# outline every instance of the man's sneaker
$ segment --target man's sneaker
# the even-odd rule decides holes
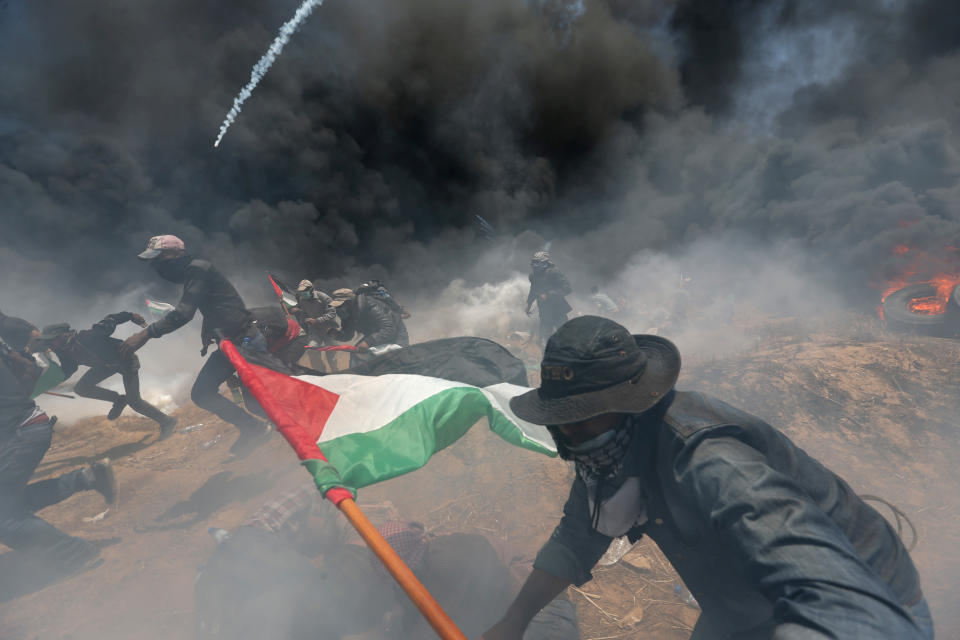
[[[90,481],[89,488],[98,492],[103,496],[107,504],[113,504],[116,499],[117,493],[117,487],[114,472],[109,458],[104,458],[88,466],[89,477]]]
[[[171,416],[167,416],[160,424],[160,429],[159,442],[167,439],[174,434],[176,425],[178,424],[178,418]]]
[[[116,420],[120,415],[124,409],[127,405],[127,402],[125,396],[120,396],[120,398],[113,403],[113,405],[107,415],[108,420]]]
[[[252,428],[242,430],[239,437],[231,447],[230,452],[238,459],[246,456],[268,440],[272,434],[274,430],[270,423],[263,422]]]

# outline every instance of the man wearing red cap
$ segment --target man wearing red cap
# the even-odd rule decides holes
[[[253,323],[253,319],[233,285],[209,262],[193,258],[186,250],[182,239],[172,235],[150,237],[146,249],[137,256],[146,262],[165,280],[183,285],[183,294],[177,306],[161,318],[127,339],[121,349],[124,354],[131,354],[142,347],[148,340],[161,337],[178,329],[190,321],[199,310],[203,318],[201,333],[202,345],[201,355],[205,355],[209,345],[223,339],[230,339],[243,349],[250,351],[266,351],[265,339]],[[234,370],[226,356],[217,350],[208,359],[199,372],[191,391],[191,398],[196,405],[213,413],[238,428],[241,434],[230,450],[235,454],[244,455],[266,440],[272,431],[270,426],[219,394],[219,386],[234,374]]]

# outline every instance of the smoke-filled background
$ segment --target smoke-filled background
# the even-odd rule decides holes
[[[329,0],[306,19],[216,150],[211,144],[234,97],[298,2],[168,0],[28,3],[10,0],[0,4],[0,263],[0,309],[42,324],[65,319],[82,326],[121,306],[138,305],[144,295],[175,303],[177,295],[134,257],[151,234],[178,233],[196,255],[210,259],[232,277],[251,306],[271,300],[262,270],[274,269],[291,279],[319,278],[332,288],[379,276],[416,314],[409,324],[415,340],[439,333],[497,335],[531,326],[522,313],[528,255],[549,242],[557,264],[574,283],[577,312],[589,312],[589,287],[656,308],[688,276],[708,304],[750,303],[756,310],[812,315],[844,305],[867,312],[878,302],[877,284],[904,267],[892,248],[903,244],[936,254],[960,244],[960,199],[957,119],[960,102],[960,16],[952,3],[935,0],[875,0],[838,5],[824,0],[651,1],[462,0]],[[178,346],[194,370],[193,335]],[[497,234],[488,239],[476,223],[476,214],[491,222]],[[628,319],[641,331],[649,317]]]
[[[574,313],[595,313],[589,290],[595,286],[622,305],[615,317],[637,331],[658,330],[678,342],[688,364],[749,348],[763,336],[753,319],[780,316],[812,326],[844,312],[859,314],[846,331],[868,330],[884,282],[915,266],[914,248],[929,256],[932,267],[960,266],[960,17],[955,0],[484,0],[324,0],[293,36],[215,149],[213,145],[227,111],[300,0],[0,1],[0,310],[41,325],[68,320],[79,329],[123,308],[145,314],[144,297],[175,304],[180,292],[135,258],[151,235],[174,233],[230,277],[250,307],[275,301],[263,272],[269,268],[289,282],[318,278],[327,290],[379,277],[414,315],[408,322],[412,339],[477,334],[517,343],[536,326],[523,312],[530,255],[547,246],[572,284]],[[144,395],[157,403],[182,403],[200,365],[199,321],[140,350]],[[923,514],[925,567],[956,567],[954,531],[929,511]],[[171,480],[160,499],[152,475],[127,493],[149,513],[173,509],[164,501],[189,483]],[[949,500],[955,481],[943,466],[919,468],[904,485],[912,491],[927,480]],[[105,403],[44,399],[42,405],[65,421],[106,410]],[[957,579],[928,570],[939,615],[947,614]],[[162,547],[142,572],[175,585],[189,572],[162,559]],[[926,429],[920,400],[894,416],[903,429]],[[177,468],[189,437],[178,435],[158,462]],[[767,395],[780,399],[801,387],[787,379]],[[894,431],[872,422],[851,440]],[[250,500],[254,483],[241,477],[232,490]],[[202,487],[186,502],[209,503],[204,465]],[[123,481],[148,463],[127,457]],[[901,476],[878,463],[877,483]],[[938,443],[925,433],[897,446]],[[66,619],[77,614],[64,601],[54,608]],[[176,557],[196,541],[177,538]],[[148,557],[149,540],[130,557]],[[819,399],[843,409],[831,394]],[[942,629],[958,628],[955,614]],[[716,376],[737,380],[740,370]]]

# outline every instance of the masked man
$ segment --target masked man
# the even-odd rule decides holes
[[[510,400],[517,417],[550,428],[562,457],[576,462],[576,477],[560,523],[537,556],[533,572],[501,621],[482,637],[486,640],[519,639],[531,617],[570,584],[583,585],[614,537],[627,536],[632,542],[647,534],[659,545],[703,610],[691,637],[696,640],[824,639],[861,638],[900,640],[933,639],[933,626],[915,568],[903,544],[884,518],[856,495],[847,483],[761,420],[703,394],[673,390],[681,365],[675,345],[657,336],[630,334],[624,327],[604,318],[584,316],[565,323],[547,343],[541,369],[542,387]]]
[[[121,348],[121,355],[131,355],[151,339],[159,338],[176,330],[188,323],[199,310],[203,317],[201,333],[202,345],[201,355],[205,355],[210,344],[218,343],[220,339],[231,339],[241,350],[266,352],[266,341],[255,325],[253,319],[233,285],[209,262],[193,258],[186,250],[182,239],[172,235],[163,235],[150,238],[146,249],[137,256],[148,263],[165,280],[184,285],[181,300],[174,309],[141,331],[129,337]],[[219,394],[219,386],[234,374],[234,370],[226,355],[217,350],[208,359],[199,372],[191,391],[191,398],[196,405],[211,412],[238,428],[240,435],[230,451],[237,455],[245,455],[268,439],[272,431],[272,427]]]
[[[527,316],[531,314],[532,303],[536,302],[538,307],[540,322],[538,341],[541,346],[566,319],[571,307],[566,300],[565,296],[571,293],[571,287],[565,275],[551,262],[549,253],[545,251],[539,251],[533,255],[531,262],[530,287],[526,304],[526,310]]]
[[[304,279],[299,284],[297,290],[297,310],[295,314],[297,319],[317,345],[322,345],[329,341],[329,334],[337,328],[337,310],[332,304],[332,299],[325,293],[315,288],[311,281]]]

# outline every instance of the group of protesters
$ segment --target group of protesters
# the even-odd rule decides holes
[[[117,419],[126,406],[158,423],[160,441],[172,436],[178,421],[141,398],[137,351],[150,340],[159,339],[187,324],[199,310],[202,316],[201,355],[205,357],[210,346],[229,338],[246,354],[277,356],[287,344],[307,333],[322,344],[330,340],[348,341],[361,334],[356,347],[361,350],[388,344],[408,345],[402,310],[385,291],[380,295],[369,287],[336,290],[328,297],[306,280],[298,287],[296,308],[288,310],[298,318],[297,331],[271,336],[268,309],[248,309],[232,284],[215,266],[190,254],[181,239],[170,234],[151,238],[139,258],[149,263],[161,278],[184,286],[181,299],[173,309],[149,325],[141,315],[126,311],[108,315],[89,329],[77,331],[66,323],[50,324],[41,330],[27,320],[0,314],[0,542],[13,549],[30,553],[45,563],[52,563],[67,573],[94,566],[100,553],[96,546],[61,532],[36,516],[35,512],[82,490],[98,490],[109,502],[116,494],[115,477],[108,458],[58,478],[32,483],[28,482],[51,444],[55,419],[39,409],[32,396],[44,369],[41,354],[55,352],[65,376],[69,378],[81,366],[89,367],[74,386],[76,395],[111,403],[107,418]],[[239,458],[268,440],[274,429],[253,400],[242,406],[219,394],[220,386],[234,376],[234,368],[219,349],[208,355],[190,391],[193,402],[236,427],[240,434],[229,451]],[[143,328],[123,341],[111,337],[118,325],[131,321]],[[124,394],[98,386],[113,374],[122,376]]]
[[[539,387],[511,399],[511,411],[522,420],[547,427],[561,458],[572,462],[577,471],[559,524],[535,558],[521,589],[488,586],[460,592],[440,577],[465,577],[503,566],[484,542],[466,537],[424,543],[430,537],[409,523],[395,530],[394,546],[414,549],[406,558],[445,595],[460,594],[449,606],[468,605],[460,621],[487,640],[530,638],[544,612],[552,612],[545,637],[577,638],[575,615],[561,597],[569,585],[583,585],[613,539],[651,536],[673,565],[703,610],[692,637],[698,640],[757,640],[769,638],[860,638],[933,639],[933,624],[914,564],[896,531],[840,478],[767,423],[704,394],[676,390],[681,355],[673,343],[659,335],[634,335],[613,320],[586,315],[567,321],[569,284],[544,252],[534,256],[527,310],[538,303],[544,347]],[[81,490],[98,490],[109,502],[116,494],[115,476],[107,459],[57,478],[28,483],[50,443],[54,421],[30,399],[39,368],[32,353],[53,348],[70,367],[89,366],[83,386],[89,395],[112,403],[113,418],[127,405],[160,423],[161,437],[169,437],[175,421],[144,402],[138,394],[136,350],[186,324],[199,310],[203,317],[202,349],[227,338],[251,358],[272,353],[269,339],[229,281],[210,263],[193,257],[178,237],[154,236],[140,255],[162,278],[183,285],[183,297],[174,309],[150,325],[135,313],[112,314],[84,333],[57,324],[40,331],[22,319],[0,317],[0,438],[0,542],[60,564],[67,573],[88,568],[99,560],[97,546],[66,535],[33,514]],[[362,599],[390,612],[393,592],[348,580],[368,570],[343,553],[331,555],[325,571],[314,572],[291,552],[337,546],[331,515],[314,510],[318,495],[313,490],[285,498],[230,535],[217,553],[229,559],[211,563],[197,584],[212,603],[204,628],[209,634],[247,637],[238,620],[266,621],[279,605],[294,608],[301,630],[272,628],[259,637],[315,638],[311,613],[344,622],[340,636],[363,631],[373,618],[359,614],[351,625],[343,609],[324,609],[309,597],[292,600],[264,588],[244,589],[252,581],[302,584],[324,584],[346,603]],[[305,279],[296,289],[295,322],[318,345],[360,334],[359,348],[408,343],[402,308],[368,288],[334,290],[329,296]],[[273,431],[268,421],[219,395],[219,386],[235,373],[227,357],[218,349],[207,358],[190,393],[194,403],[234,425],[241,433],[230,451],[241,456],[265,441]],[[288,530],[295,513],[320,515],[322,532],[305,525],[296,532],[300,543],[280,542],[275,534]],[[123,375],[126,396],[111,395],[95,386],[113,372]],[[128,320],[144,327],[122,342],[109,337],[117,325]],[[414,623],[402,615],[395,637],[414,637]],[[480,604],[481,590],[499,597]]]

